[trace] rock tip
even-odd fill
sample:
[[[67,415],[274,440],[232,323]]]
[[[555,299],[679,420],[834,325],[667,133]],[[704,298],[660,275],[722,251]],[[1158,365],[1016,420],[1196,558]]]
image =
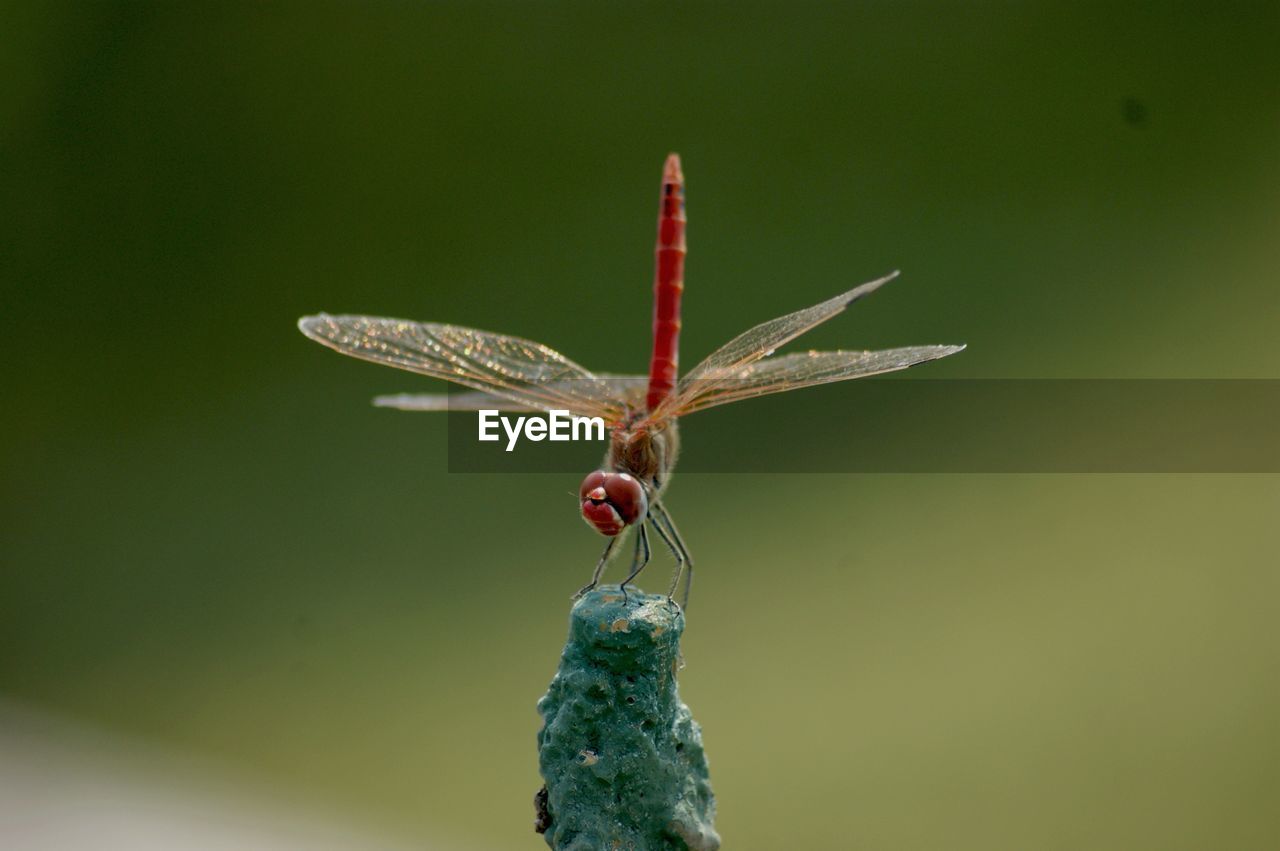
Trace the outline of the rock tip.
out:
[[[618,585],[603,585],[586,593],[572,604],[572,617],[577,620],[598,620],[612,624],[645,624],[662,629],[680,629],[683,625],[683,614],[678,605],[662,594],[650,594],[629,586],[625,596]],[[629,631],[630,627],[619,627],[616,631]]]

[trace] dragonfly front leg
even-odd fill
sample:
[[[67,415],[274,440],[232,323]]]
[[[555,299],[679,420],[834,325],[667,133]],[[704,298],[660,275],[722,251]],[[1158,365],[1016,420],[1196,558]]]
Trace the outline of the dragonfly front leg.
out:
[[[618,536],[610,537],[603,551],[595,568],[591,582],[583,587],[574,595],[572,599],[576,600],[582,597],[597,586],[603,573],[612,550],[618,540]]]
[[[636,553],[630,574],[620,583],[620,589],[623,595],[625,607],[627,600],[626,585],[636,578],[650,560],[651,554],[647,531],[647,521],[642,521],[639,526]]]

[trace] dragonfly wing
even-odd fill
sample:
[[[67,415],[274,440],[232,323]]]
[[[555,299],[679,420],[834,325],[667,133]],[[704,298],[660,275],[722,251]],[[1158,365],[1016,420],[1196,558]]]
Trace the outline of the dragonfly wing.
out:
[[[681,415],[733,401],[804,387],[889,373],[954,354],[964,349],[965,345],[932,345],[873,351],[856,351],[804,352],[768,358],[714,376],[699,388],[695,387],[684,407],[677,413]]]
[[[467,411],[490,410],[527,412],[539,410],[522,403],[481,391],[472,391],[464,393],[416,394],[406,393],[376,396],[373,400],[373,406],[415,411]]]
[[[528,340],[458,326],[365,316],[320,314],[299,319],[299,328],[307,337],[344,354],[452,382],[536,410],[565,409],[580,415],[600,416],[610,422],[617,422],[625,413],[627,401],[617,396],[613,386],[549,347]]]
[[[413,394],[407,393],[378,396],[373,401],[374,406],[416,411],[464,411],[497,410],[507,412],[534,412],[546,409],[514,401],[487,392],[472,391],[467,393],[445,394]],[[609,385],[618,398],[628,401],[634,407],[639,405],[648,380],[647,375],[631,376],[597,375],[599,380]]]
[[[778,348],[809,330],[843,312],[847,307],[895,278],[899,273],[895,271],[887,276],[861,285],[821,303],[760,324],[740,334],[706,358],[681,379],[677,391],[666,399],[652,415],[655,420],[685,411],[693,396],[710,390],[718,382],[738,370],[771,355]]]

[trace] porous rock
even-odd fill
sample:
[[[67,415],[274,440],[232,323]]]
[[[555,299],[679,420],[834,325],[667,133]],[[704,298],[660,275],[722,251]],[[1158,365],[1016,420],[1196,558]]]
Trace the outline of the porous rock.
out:
[[[546,792],[539,791],[539,826],[548,845],[556,851],[601,851],[606,848],[633,851],[717,851],[721,842],[713,827],[715,808],[699,726],[678,696],[676,676],[682,664],[678,645],[685,621],[678,607],[665,597],[629,590],[626,601],[616,586],[604,586],[585,595],[572,608],[569,635],[557,673],[537,708],[544,722],[538,735],[539,761]]]

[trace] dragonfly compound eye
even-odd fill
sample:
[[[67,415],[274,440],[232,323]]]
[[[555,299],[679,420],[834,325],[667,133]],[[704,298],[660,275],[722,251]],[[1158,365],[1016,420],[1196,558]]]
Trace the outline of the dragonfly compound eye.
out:
[[[647,497],[640,482],[628,474],[597,471],[590,474],[584,479],[580,488],[581,509],[584,519],[598,531],[607,536],[618,535],[626,526],[643,519],[647,511]]]

